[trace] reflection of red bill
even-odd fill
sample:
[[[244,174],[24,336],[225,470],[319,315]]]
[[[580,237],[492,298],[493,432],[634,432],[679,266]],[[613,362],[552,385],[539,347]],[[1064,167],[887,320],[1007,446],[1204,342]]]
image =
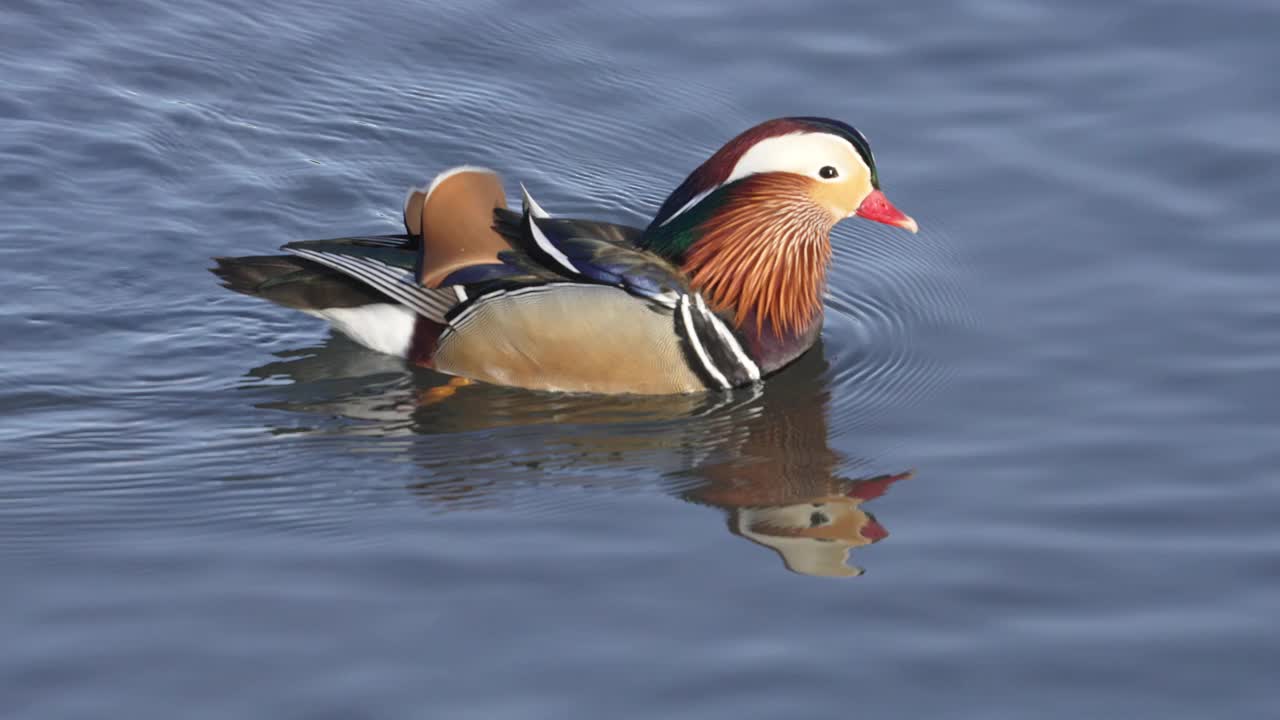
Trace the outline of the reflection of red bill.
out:
[[[887,198],[882,191],[877,189],[872,191],[862,202],[855,212],[857,216],[874,221],[902,228],[916,234],[918,228],[916,221],[896,208]]]
[[[869,541],[874,542],[884,539],[889,535],[888,531],[872,516],[868,515],[867,523],[860,529],[860,534]]]

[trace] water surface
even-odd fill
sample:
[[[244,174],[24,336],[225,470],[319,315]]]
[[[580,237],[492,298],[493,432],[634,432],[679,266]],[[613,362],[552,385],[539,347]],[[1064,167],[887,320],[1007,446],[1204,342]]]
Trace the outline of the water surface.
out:
[[[1273,718],[1280,661],[1277,398],[1276,192],[1280,192],[1275,4],[1162,2],[734,3],[377,2],[356,7],[304,2],[80,3],[12,1],[0,8],[0,292],[0,568],[4,575],[0,704],[6,717],[638,717]],[[397,230],[404,189],[455,163],[483,163],[527,184],[550,211],[643,225],[671,187],[723,141],[764,117],[817,113],[853,122],[872,139],[886,192],[925,229],[916,237],[847,222],[839,231],[822,345],[763,388],[698,399],[580,399],[475,385],[435,403],[439,376],[363,350],[309,318],[224,291],[206,270],[212,255],[261,254],[289,240]]]

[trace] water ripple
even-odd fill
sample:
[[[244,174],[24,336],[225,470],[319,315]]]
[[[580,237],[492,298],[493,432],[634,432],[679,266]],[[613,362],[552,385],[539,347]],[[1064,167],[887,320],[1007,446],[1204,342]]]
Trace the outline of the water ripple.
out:
[[[946,234],[926,228],[917,236],[883,226],[861,223],[852,228],[840,230],[834,239],[834,271],[828,291],[827,339],[829,347],[835,348],[832,372],[833,403],[832,430],[843,431],[892,408],[903,408],[919,402],[944,382],[948,373],[944,360],[923,350],[928,334],[967,328],[974,322],[963,295],[964,271]]]

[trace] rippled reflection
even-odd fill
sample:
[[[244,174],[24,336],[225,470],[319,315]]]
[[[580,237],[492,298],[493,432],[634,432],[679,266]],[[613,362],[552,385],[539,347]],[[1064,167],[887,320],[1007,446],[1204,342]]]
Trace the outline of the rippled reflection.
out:
[[[659,488],[677,498],[723,511],[730,533],[775,551],[789,570],[805,574],[848,577],[862,572],[849,564],[850,549],[882,540],[888,533],[862,506],[907,474],[852,476],[848,468],[868,465],[877,454],[862,446],[857,457],[832,450],[833,437],[844,447],[867,424],[919,401],[944,381],[949,364],[928,350],[928,342],[972,325],[955,278],[956,266],[946,234],[928,229],[913,237],[863,224],[837,227],[822,344],[761,388],[704,396],[664,397],[567,396],[483,385],[449,388],[447,377],[363,350],[337,335],[320,347],[295,351],[250,372],[258,407],[289,411],[272,431],[357,439],[351,451],[386,456],[422,470],[409,489],[433,508],[451,510],[500,507],[533,510],[584,501],[584,495],[536,491],[544,485],[597,489],[595,502],[609,502],[609,493]],[[954,352],[957,341],[935,344]]]
[[[858,461],[835,452],[828,444],[829,383],[840,374],[827,366],[821,345],[763,387],[719,395],[660,397],[565,396],[477,384],[444,391],[449,378],[429,371],[407,370],[399,361],[363,351],[337,336],[320,347],[296,352],[248,373],[258,380],[247,389],[268,395],[259,407],[290,411],[315,424],[276,431],[371,436],[361,447],[420,465],[425,477],[408,488],[436,508],[454,509],[530,503],[527,493],[517,496],[512,489],[533,484],[568,485],[607,491],[634,490],[637,477],[655,477],[664,491],[683,500],[723,511],[730,533],[775,551],[789,570],[807,575],[852,576],[863,572],[847,563],[850,549],[883,540],[889,533],[863,506],[910,473],[848,478],[839,471]]]

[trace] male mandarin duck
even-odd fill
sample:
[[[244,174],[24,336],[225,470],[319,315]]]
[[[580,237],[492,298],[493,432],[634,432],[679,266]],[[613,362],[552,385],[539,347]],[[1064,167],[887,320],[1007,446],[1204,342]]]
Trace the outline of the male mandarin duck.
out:
[[[736,136],[700,166],[668,197],[645,230],[596,221],[552,218],[525,193],[523,213],[507,210],[502,182],[491,170],[466,166],[441,173],[427,188],[411,190],[404,207],[405,234],[289,243],[282,247],[290,255],[220,258],[214,271],[228,288],[328,319],[335,328],[370,349],[407,358],[412,363],[468,379],[540,390],[600,393],[667,394],[698,392],[751,384],[789,364],[813,345],[822,327],[822,297],[831,252],[829,232],[842,219],[857,216],[916,232],[916,222],[895,208],[882,193],[872,152],[864,136],[846,123],[814,116],[770,119]]]

